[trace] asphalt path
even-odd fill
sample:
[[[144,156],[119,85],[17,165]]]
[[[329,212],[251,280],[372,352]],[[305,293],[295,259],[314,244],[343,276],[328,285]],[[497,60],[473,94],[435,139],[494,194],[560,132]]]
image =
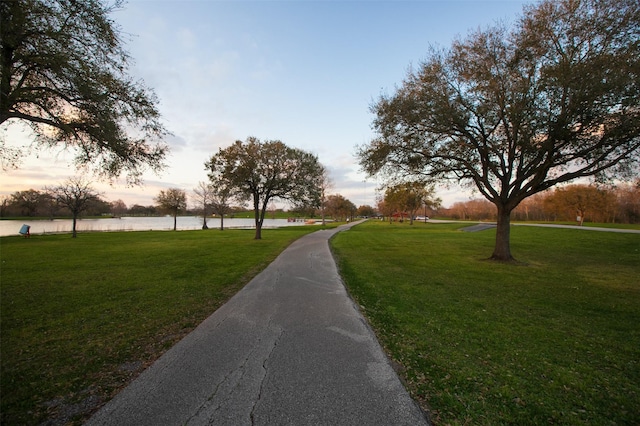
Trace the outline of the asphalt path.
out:
[[[640,230],[636,229],[613,228],[599,227],[587,226],[571,225],[549,224],[522,223],[521,223],[515,223],[514,226],[532,226],[552,228],[576,229],[580,230],[589,231],[603,232],[624,233],[631,233],[640,234]]]
[[[347,231],[354,223],[331,230],[321,230],[303,237],[292,244],[273,262],[231,299],[164,355],[90,419],[87,425],[414,425],[428,425],[425,416],[405,390],[369,326],[346,291],[329,248],[328,239],[337,232]]]
[[[552,224],[528,223],[516,222],[518,223],[511,223],[512,226],[521,226],[538,227],[555,228],[572,229],[588,231],[621,233],[631,233],[640,234],[640,230],[636,229],[615,228],[584,226],[574,225]],[[467,232],[475,232],[496,228],[496,222],[478,222],[474,225],[469,226],[460,230]],[[472,221],[446,220],[437,220],[429,219],[429,223],[475,223]]]

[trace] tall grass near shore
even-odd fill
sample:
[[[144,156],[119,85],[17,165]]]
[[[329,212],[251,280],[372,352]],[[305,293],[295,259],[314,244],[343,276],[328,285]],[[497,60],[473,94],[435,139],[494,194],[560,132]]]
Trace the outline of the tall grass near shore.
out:
[[[253,231],[232,230],[216,231],[86,233],[73,240],[69,235],[34,236],[29,239],[14,237],[1,238],[0,350],[1,424],[38,424],[47,420],[52,424],[79,423],[96,408],[233,295],[293,241],[305,233],[316,231],[318,227],[288,227],[275,230],[265,230],[263,240],[253,240]]]
[[[521,265],[500,264],[485,260],[491,254],[495,236],[494,230],[473,233],[459,232],[460,224],[395,224],[367,222],[335,237],[331,242],[346,284],[372,325],[389,354],[398,364],[412,394],[429,411],[436,425],[563,424],[623,425],[640,424],[640,235],[524,227],[512,228],[512,250]]]

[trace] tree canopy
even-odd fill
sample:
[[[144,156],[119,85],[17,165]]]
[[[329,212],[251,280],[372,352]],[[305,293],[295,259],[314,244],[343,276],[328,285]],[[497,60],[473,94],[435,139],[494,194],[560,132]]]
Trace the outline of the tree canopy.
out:
[[[153,199],[158,205],[161,211],[171,214],[174,220],[173,230],[176,231],[177,227],[177,215],[181,212],[185,211],[187,207],[187,199],[185,191],[177,188],[170,188],[166,190],[161,190],[158,196]]]
[[[393,95],[381,97],[372,107],[377,137],[359,150],[360,165],[369,175],[382,174],[391,180],[412,177],[455,180],[473,186],[498,208],[498,225],[493,259],[505,261],[513,260],[510,247],[510,213],[524,199],[557,184],[585,177],[602,180],[628,178],[637,175],[640,143],[640,6],[636,0],[547,0],[525,8],[524,15],[511,30],[501,25],[471,33],[467,38],[455,41],[450,48],[430,51],[428,58],[416,69],[411,71]]]
[[[12,203],[19,207],[22,215],[27,216],[36,216],[39,207],[46,203],[47,199],[50,199],[50,195],[42,193],[33,189],[15,192],[11,196]]]
[[[315,155],[296,148],[289,147],[279,140],[268,140],[263,142],[254,137],[250,137],[244,142],[238,141],[226,148],[220,148],[218,153],[212,156],[205,164],[211,182],[214,186],[221,185],[229,189],[234,197],[240,200],[251,200],[253,204],[256,230],[255,239],[261,239],[261,231],[268,205],[271,201],[278,200],[289,201],[296,204],[319,206],[323,168]]]
[[[350,219],[355,215],[357,210],[355,205],[351,201],[347,199],[343,196],[339,194],[334,194],[326,197],[325,204],[325,210],[327,214],[331,216],[335,220],[340,221],[344,221]]]
[[[564,187],[557,187],[554,192],[546,198],[545,204],[553,210],[558,212],[563,211],[571,213],[575,216],[578,224],[583,225],[584,221],[587,216],[594,216],[594,211],[599,211],[604,212],[615,209],[617,200],[615,193],[595,186],[577,184]]]
[[[140,81],[135,81],[126,73],[131,58],[123,48],[121,32],[108,15],[122,3],[118,0],[112,5],[107,5],[101,0],[13,0],[0,2],[0,124],[18,121],[30,125],[38,147],[60,146],[74,149],[76,165],[90,168],[103,177],[112,179],[125,173],[128,183],[139,183],[144,169],[161,170],[168,148],[160,141],[167,133],[160,121],[156,95]],[[4,163],[16,163],[20,154],[6,146],[3,138],[0,142],[0,156]]]
[[[438,208],[442,200],[434,197],[435,191],[434,187],[423,182],[417,181],[406,182],[387,187],[384,198],[384,202],[387,207],[402,214],[407,213],[411,224],[413,225],[414,216],[419,209],[423,207],[428,208]]]

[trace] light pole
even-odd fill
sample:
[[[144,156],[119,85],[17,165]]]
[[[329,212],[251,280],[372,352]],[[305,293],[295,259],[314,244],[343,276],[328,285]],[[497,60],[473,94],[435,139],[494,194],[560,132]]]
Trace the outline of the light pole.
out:
[[[363,180],[364,192],[364,200],[363,205],[367,205],[366,198],[366,180],[367,179]]]

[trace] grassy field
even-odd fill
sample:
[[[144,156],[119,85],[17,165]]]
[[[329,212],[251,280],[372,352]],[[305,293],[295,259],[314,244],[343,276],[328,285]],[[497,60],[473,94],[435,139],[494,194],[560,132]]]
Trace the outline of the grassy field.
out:
[[[372,325],[389,354],[397,362],[411,393],[430,413],[435,425],[565,424],[572,425],[640,425],[640,235],[543,228],[517,227],[512,228],[512,254],[524,264],[519,266],[493,263],[485,260],[492,253],[495,230],[470,233],[458,231],[466,224],[395,224],[367,222],[335,237],[331,242],[346,284]]]
[[[640,424],[640,236],[575,230],[517,227],[512,230],[513,254],[527,266],[500,265],[483,260],[492,253],[494,232],[464,233],[457,230],[466,224],[392,224],[371,221],[338,235],[332,243],[347,285],[400,369],[414,397],[429,409],[436,424]],[[70,419],[77,424],[223,303],[297,237],[318,227],[294,227],[264,231],[264,240],[254,241],[252,230],[103,233],[87,233],[74,240],[67,235],[1,238],[0,328],[1,424],[38,424],[48,419]]]
[[[319,227],[288,227],[275,230],[263,230],[263,240],[255,241],[253,230],[97,233],[80,234],[75,240],[68,235],[35,236],[29,239],[10,237],[0,239],[1,260],[0,313],[1,341],[0,346],[1,424],[38,424],[48,419],[70,419],[77,424],[91,412],[215,310],[269,263],[294,240]]]

